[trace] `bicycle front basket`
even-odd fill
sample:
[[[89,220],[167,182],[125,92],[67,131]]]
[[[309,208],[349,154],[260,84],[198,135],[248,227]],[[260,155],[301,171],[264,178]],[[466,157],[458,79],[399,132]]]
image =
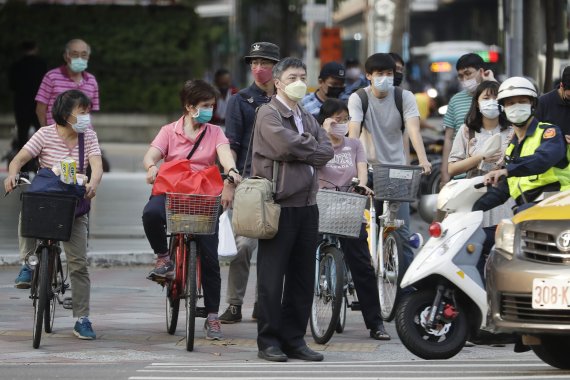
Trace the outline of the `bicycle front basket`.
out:
[[[21,195],[22,202],[21,217],[21,236],[24,237],[40,239],[48,239],[60,241],[69,241],[75,217],[75,210],[77,199],[75,196],[52,193],[34,192],[23,192]]]
[[[215,233],[221,196],[214,196],[194,194],[167,193],[165,203],[167,222],[167,229],[169,233],[183,233],[201,235],[210,235]]]
[[[361,195],[343,192],[327,190],[318,190],[316,198],[319,211],[319,232],[355,238],[359,237],[361,226],[364,221],[364,210],[366,206],[367,197]]]
[[[393,201],[412,202],[416,200],[419,188],[422,170],[420,166],[375,164],[373,167],[373,179],[375,199]]]

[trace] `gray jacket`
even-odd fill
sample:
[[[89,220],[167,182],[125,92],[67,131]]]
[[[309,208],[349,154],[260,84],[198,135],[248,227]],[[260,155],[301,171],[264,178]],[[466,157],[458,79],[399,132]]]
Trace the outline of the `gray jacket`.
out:
[[[252,170],[252,175],[272,179],[273,175],[273,160],[279,161],[279,170],[275,200],[283,207],[300,207],[316,204],[316,194],[318,187],[317,168],[323,166],[333,158],[334,152],[330,141],[324,129],[320,127],[313,116],[307,112],[300,106],[304,132],[300,135],[294,121],[293,113],[274,96],[269,103],[259,107],[254,128]]]

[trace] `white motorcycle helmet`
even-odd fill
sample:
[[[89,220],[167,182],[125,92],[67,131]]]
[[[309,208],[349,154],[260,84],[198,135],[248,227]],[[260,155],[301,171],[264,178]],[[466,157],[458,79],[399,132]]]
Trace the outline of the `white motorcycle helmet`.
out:
[[[507,79],[501,84],[499,88],[497,97],[497,101],[501,104],[503,99],[515,96],[527,96],[536,99],[538,96],[537,90],[530,80],[523,77],[512,77]]]

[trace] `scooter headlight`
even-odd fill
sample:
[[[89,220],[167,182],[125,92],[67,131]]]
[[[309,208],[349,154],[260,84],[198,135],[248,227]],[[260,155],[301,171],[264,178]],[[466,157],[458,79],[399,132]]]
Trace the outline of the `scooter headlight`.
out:
[[[506,258],[510,260],[513,258],[514,252],[515,239],[516,227],[514,223],[509,219],[503,219],[497,227],[495,237],[495,249],[500,253]]]

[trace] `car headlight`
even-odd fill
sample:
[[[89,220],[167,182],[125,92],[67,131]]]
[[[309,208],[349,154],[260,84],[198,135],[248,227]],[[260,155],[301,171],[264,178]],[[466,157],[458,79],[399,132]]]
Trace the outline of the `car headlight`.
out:
[[[498,225],[496,230],[495,239],[495,249],[509,260],[513,258],[514,252],[515,237],[516,229],[516,225],[509,219],[503,219]]]

